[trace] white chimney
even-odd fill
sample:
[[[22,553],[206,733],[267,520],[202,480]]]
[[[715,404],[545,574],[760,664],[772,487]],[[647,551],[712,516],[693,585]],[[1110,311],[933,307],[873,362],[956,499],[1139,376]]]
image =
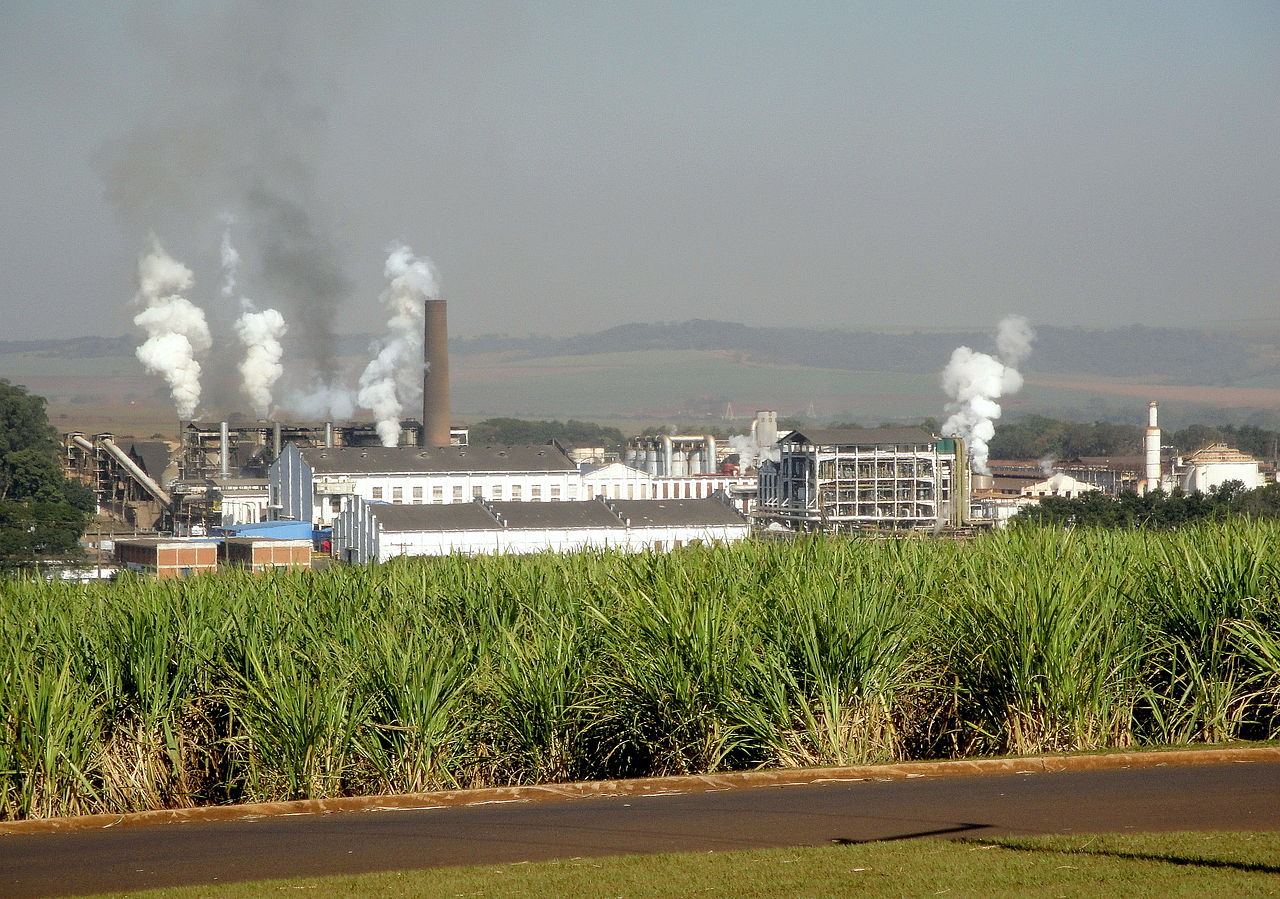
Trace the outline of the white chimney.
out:
[[[1148,425],[1145,436],[1145,472],[1144,493],[1157,489],[1161,486],[1160,482],[1161,476],[1161,434],[1157,421],[1157,413],[1158,403],[1151,401],[1148,408]]]

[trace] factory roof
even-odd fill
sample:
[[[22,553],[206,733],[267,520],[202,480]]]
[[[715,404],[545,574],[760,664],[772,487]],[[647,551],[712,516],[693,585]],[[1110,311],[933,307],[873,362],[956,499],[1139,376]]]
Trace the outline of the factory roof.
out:
[[[1202,448],[1188,455],[1185,459],[1185,463],[1191,465],[1218,464],[1257,464],[1257,460],[1250,456],[1236,449],[1225,444],[1215,443]]]
[[[933,444],[937,439],[921,428],[902,427],[898,428],[856,429],[828,429],[812,428],[796,429],[778,442],[805,443],[821,446],[846,445],[900,445]]]
[[[163,476],[169,464],[170,454],[168,444],[158,441],[135,441],[122,448],[126,453],[135,460],[146,473],[154,478],[159,478]]]
[[[383,532],[442,531],[477,531],[502,529],[497,520],[479,503],[471,502],[445,505],[429,505],[371,504],[370,512],[378,521]]]
[[[560,502],[520,502],[516,501],[494,502],[489,504],[503,521],[508,529],[619,528],[624,527],[623,523],[601,502],[593,500]]]
[[[299,447],[299,453],[316,474],[366,474],[389,473],[469,472],[529,471],[545,472],[577,471],[578,465],[554,445],[417,447]]]
[[[609,503],[619,516],[630,521],[632,527],[695,526],[729,526],[746,524],[746,519],[734,509],[714,498],[699,499],[641,500],[614,500]]]
[[[691,499],[687,500],[643,500],[603,502],[598,500],[558,502],[476,502],[441,505],[370,504],[370,512],[378,521],[382,532],[589,529],[626,529],[628,520],[631,528],[681,526],[707,527],[745,525],[747,521],[734,510],[715,499]]]

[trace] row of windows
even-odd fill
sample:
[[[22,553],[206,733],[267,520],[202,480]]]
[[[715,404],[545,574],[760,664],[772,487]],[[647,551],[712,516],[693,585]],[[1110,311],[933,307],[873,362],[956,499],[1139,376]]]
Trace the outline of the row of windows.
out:
[[[390,496],[384,487],[371,487],[371,500],[382,501],[388,499],[393,503],[401,504],[405,502],[405,487],[390,487]],[[489,499],[500,502],[508,497],[504,485],[495,485],[491,488]],[[435,504],[445,503],[444,486],[432,486],[431,502]],[[424,487],[414,486],[410,495],[412,504],[424,504]],[[540,501],[544,498],[542,485],[530,485],[528,498],[532,501]],[[524,500],[524,485],[511,485],[509,498],[514,501]],[[451,487],[451,502],[459,503],[464,501],[464,487],[460,485]],[[548,487],[547,497],[552,501],[562,500],[562,489],[558,484]],[[484,491],[482,486],[472,486],[471,499],[484,498]],[[577,492],[576,487],[569,487],[568,499],[576,499]]]

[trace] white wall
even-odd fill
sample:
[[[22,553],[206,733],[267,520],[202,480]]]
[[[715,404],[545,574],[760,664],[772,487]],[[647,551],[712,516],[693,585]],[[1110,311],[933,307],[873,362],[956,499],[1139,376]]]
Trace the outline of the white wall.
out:
[[[1192,464],[1183,475],[1182,480],[1183,489],[1188,492],[1209,492],[1229,480],[1240,480],[1246,489],[1254,489],[1265,485],[1257,461],[1241,462],[1219,462],[1200,464]]]
[[[590,548],[611,548],[626,551],[664,551],[698,542],[739,542],[747,537],[749,529],[747,523],[706,527],[697,526],[517,529],[501,528],[467,531],[385,531],[378,525],[376,504],[358,502],[342,512],[334,524],[332,549],[338,559],[355,563],[387,560],[398,556],[507,553],[572,552]]]

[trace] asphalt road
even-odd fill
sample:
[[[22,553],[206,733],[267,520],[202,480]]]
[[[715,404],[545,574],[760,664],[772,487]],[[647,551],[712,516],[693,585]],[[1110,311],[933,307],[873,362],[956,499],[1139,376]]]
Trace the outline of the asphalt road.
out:
[[[696,793],[494,804],[448,808],[273,817],[238,821],[0,836],[0,896],[16,899],[228,881],[634,853],[719,850],[951,836],[1204,829],[1280,830],[1280,762],[1255,762],[1199,766],[944,778],[925,777],[888,782],[837,782]]]

